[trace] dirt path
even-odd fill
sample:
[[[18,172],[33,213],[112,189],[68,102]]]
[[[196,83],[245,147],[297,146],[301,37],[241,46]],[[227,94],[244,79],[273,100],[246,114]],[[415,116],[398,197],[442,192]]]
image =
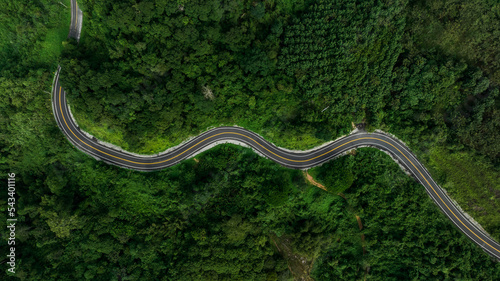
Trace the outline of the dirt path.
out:
[[[313,185],[318,187],[326,191],[327,191],[326,187],[323,185],[314,180],[314,179],[310,174],[309,175],[307,171],[304,171],[303,173],[308,181],[309,182]]]

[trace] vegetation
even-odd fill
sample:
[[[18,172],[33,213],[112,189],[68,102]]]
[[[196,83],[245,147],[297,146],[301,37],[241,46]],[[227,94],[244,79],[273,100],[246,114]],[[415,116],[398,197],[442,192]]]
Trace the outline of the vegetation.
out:
[[[312,175],[325,185],[328,191],[334,194],[340,193],[351,187],[354,181],[354,174],[352,170],[354,165],[354,157],[350,156],[345,156],[326,163],[321,166],[313,168],[311,171],[311,175]]]
[[[231,145],[220,146],[197,157],[198,163],[190,159],[171,169],[153,173],[136,173],[98,162],[75,150],[60,135],[55,137],[61,144],[56,155],[51,155],[52,166],[37,165],[24,173],[25,163],[11,163],[10,169],[19,170],[18,179],[21,228],[18,233],[20,256],[18,276],[21,280],[117,280],[121,279],[140,280],[275,280],[291,278],[285,259],[275,247],[272,239],[274,235],[287,238],[294,252],[316,262],[312,274],[315,280],[330,280],[333,276],[348,280],[366,275],[372,279],[396,279],[402,272],[425,279],[466,278],[497,279],[499,266],[466,237],[457,231],[430,200],[420,185],[405,175],[389,157],[374,149],[361,149],[353,158],[354,186],[345,191],[345,199],[305,184],[300,172],[286,169],[258,156],[249,150]],[[366,250],[364,256],[355,214],[363,219]],[[268,188],[276,188],[280,196],[268,197]]]
[[[352,122],[365,122],[369,130],[380,128],[395,134],[406,142],[450,195],[499,241],[499,148],[498,27],[499,5],[493,1],[430,0],[422,1],[284,1],[82,1],[84,28],[80,43],[66,40],[70,11],[57,1],[1,1],[0,24],[0,174],[16,173],[19,224],[16,230],[18,271],[2,280],[282,280],[296,278],[301,269],[313,270],[300,276],[320,280],[420,280],[500,280],[500,267],[446,219],[417,182],[405,175],[388,156],[374,149],[362,149],[309,171],[328,188],[327,192],[307,184],[301,172],[281,167],[241,147],[221,145],[169,169],[152,173],[133,172],[95,161],[72,147],[57,127],[51,109],[49,93],[56,65],[62,64],[61,83],[69,90],[72,109],[80,125],[99,137],[133,151],[147,153],[160,151],[216,124],[238,124],[262,134],[267,139],[287,148],[308,148],[350,132]],[[6,196],[0,195],[0,228],[6,229]],[[304,259],[308,267],[296,265]]]
[[[499,264],[493,263],[488,266],[469,263],[481,255],[471,252],[471,248],[478,249],[463,235],[458,235],[455,227],[445,217],[428,197],[422,187],[403,173],[392,159],[376,149],[360,149],[354,158],[355,184],[345,192],[345,209],[352,209],[346,213],[345,224],[339,226],[334,232],[334,242],[316,264],[315,280],[358,280],[366,278],[368,280],[444,280],[448,279],[483,280],[495,280],[500,272]],[[355,215],[361,216],[364,228],[360,231],[356,222]],[[471,272],[466,269],[473,267],[478,271]],[[360,235],[364,233],[364,242]],[[365,254],[362,245],[367,249]]]
[[[3,8],[0,12],[0,69],[3,77],[12,77],[9,75],[19,75],[33,69],[43,69],[48,66],[53,67],[57,65],[57,60],[63,48],[63,42],[67,37],[69,29],[70,15],[70,0],[54,1],[23,1],[1,0],[0,4]]]
[[[291,147],[301,145],[317,145],[324,141],[314,136],[306,125],[289,123],[296,113],[289,111],[301,103],[298,91],[294,91],[291,79],[276,72],[280,42],[284,24],[290,16],[278,4],[250,1],[232,1],[228,2],[197,0],[181,5],[173,1],[144,1],[137,5],[126,3],[107,5],[94,1],[83,1],[79,4],[86,12],[84,33],[80,45],[67,48],[61,63],[64,73],[60,78],[70,94],[69,98],[76,118],[83,128],[101,139],[121,145],[125,149],[141,153],[154,153],[181,142],[191,135],[196,135],[210,126],[238,124],[257,131],[272,139],[283,139]],[[280,134],[282,128],[294,126],[293,133],[285,138]],[[122,141],[116,141],[117,136],[123,136]]]
[[[479,67],[489,74],[492,81],[498,85],[500,81],[500,66],[498,58],[500,47],[500,37],[498,21],[500,17],[500,3],[491,0],[479,1],[467,1],[447,0],[439,1],[426,0],[422,1],[412,1],[410,9],[409,18],[413,39],[421,52],[425,53],[438,51],[448,56],[466,60],[468,63]]]
[[[430,150],[431,159],[430,166],[439,180],[446,183],[443,187],[461,206],[468,210],[473,211],[478,222],[484,226],[488,226],[489,233],[495,237],[500,237],[500,219],[497,214],[499,207],[500,192],[498,189],[500,182],[499,171],[483,158],[479,158],[466,152],[462,152],[448,153],[443,147],[436,147]]]

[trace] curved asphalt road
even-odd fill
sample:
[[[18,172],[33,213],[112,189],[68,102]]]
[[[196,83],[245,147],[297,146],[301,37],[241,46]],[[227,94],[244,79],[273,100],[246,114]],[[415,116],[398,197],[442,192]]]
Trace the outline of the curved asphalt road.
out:
[[[500,260],[500,244],[493,240],[468,220],[455,206],[450,199],[435,182],[427,171],[406,146],[386,134],[361,132],[343,137],[325,146],[305,152],[292,152],[286,151],[268,142],[255,133],[239,127],[219,127],[203,133],[187,142],[164,154],[149,157],[133,155],[102,145],[95,140],[82,133],[71,117],[67,104],[66,95],[59,82],[59,68],[54,83],[52,105],[55,118],[58,125],[70,142],[82,151],[96,158],[117,166],[142,171],[150,171],[163,169],[174,165],[183,160],[191,157],[204,148],[218,142],[231,140],[246,144],[266,157],[284,166],[295,169],[305,169],[317,166],[345,152],[359,147],[368,146],[374,147],[389,153],[402,165],[425,187],[427,192],[434,201],[455,225],[465,234],[488,253]]]
[[[460,230],[485,251],[500,261],[500,245],[467,219],[457,207],[453,204],[448,196],[436,183],[424,167],[409,150],[406,146],[386,134],[361,132],[343,137],[325,146],[305,152],[290,152],[271,144],[255,133],[239,127],[219,127],[203,133],[187,142],[176,147],[165,154],[153,156],[138,156],[111,148],[98,143],[96,139],[90,138],[81,131],[70,116],[65,93],[59,82],[60,66],[56,73],[53,86],[52,101],[53,112],[58,125],[70,142],[83,152],[113,165],[141,171],[150,171],[157,170],[172,166],[183,160],[191,157],[204,148],[217,142],[236,141],[247,145],[266,157],[284,166],[295,169],[305,169],[317,166],[336,157],[345,152],[359,147],[368,146],[374,147],[389,153],[424,186],[428,194],[446,215]],[[72,0],[72,22],[69,36],[79,39],[81,28],[81,12],[76,4],[76,0]]]
[[[74,38],[78,41],[79,41],[81,32],[83,15],[81,10],[79,8],[76,0],[71,0],[71,20],[70,29],[69,31],[68,38]]]

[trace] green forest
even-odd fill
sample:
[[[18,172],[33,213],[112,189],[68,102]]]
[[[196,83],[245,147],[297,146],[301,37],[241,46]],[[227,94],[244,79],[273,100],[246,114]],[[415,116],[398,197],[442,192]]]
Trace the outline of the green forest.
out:
[[[29,0],[0,0],[0,172],[5,183],[8,173],[16,173],[17,235],[17,273],[8,274],[5,257],[0,258],[4,280],[500,280],[500,266],[452,225],[414,179],[406,175],[390,157],[377,150],[365,147],[308,171],[326,190],[310,185],[302,172],[285,168],[235,145],[220,145],[169,169],[148,173],[126,170],[97,161],[74,148],[59,130],[52,114],[50,90],[58,63],[62,68],[60,79],[78,124],[94,136],[136,153],[158,153],[216,125],[240,125],[255,132],[279,146],[291,149],[308,149],[349,133],[355,124],[364,123],[369,131],[380,129],[393,134],[407,144],[451,197],[498,241],[500,237],[500,45],[500,4],[493,0],[394,0],[372,1],[336,0],[132,0],[120,1],[82,0],[77,3],[83,12],[83,27],[80,42],[67,38],[71,13],[69,1]],[[0,228],[6,229],[7,191],[0,193]],[[8,236],[8,231],[1,231],[2,256]]]

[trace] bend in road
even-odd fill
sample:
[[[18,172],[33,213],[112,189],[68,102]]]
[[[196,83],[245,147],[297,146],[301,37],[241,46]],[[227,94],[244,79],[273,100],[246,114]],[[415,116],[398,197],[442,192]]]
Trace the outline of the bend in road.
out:
[[[59,83],[60,66],[55,75],[52,93],[52,105],[54,116],[58,125],[69,141],[84,153],[113,165],[141,171],[150,171],[157,170],[172,166],[185,159],[192,157],[207,148],[225,142],[230,142],[250,147],[259,154],[286,167],[297,169],[306,169],[320,165],[352,149],[367,146],[375,147],[388,153],[394,157],[400,165],[413,175],[416,180],[425,187],[426,191],[441,210],[459,229],[486,252],[500,261],[500,244],[469,220],[453,203],[451,199],[436,183],[425,168],[416,158],[405,145],[388,135],[381,133],[371,133],[361,132],[340,138],[326,145],[304,152],[293,152],[277,147],[251,131],[238,127],[218,127],[203,133],[185,143],[171,149],[165,153],[154,156],[144,156],[136,155],[105,146],[79,129],[70,114],[66,99],[66,94]],[[82,12],[78,7],[76,0],[71,0],[71,8],[72,12],[69,36],[79,40],[82,26]]]
[[[136,155],[105,146],[79,129],[70,115],[70,111],[67,105],[66,94],[59,83],[59,67],[54,82],[52,101],[53,113],[58,125],[67,138],[72,144],[85,153],[113,165],[140,171],[152,171],[166,168],[177,164],[182,160],[192,157],[201,151],[218,143],[231,142],[248,146],[260,154],[283,166],[294,169],[306,169],[320,165],[350,150],[360,147],[369,146],[374,147],[389,153],[424,186],[428,194],[446,215],[460,230],[485,251],[495,258],[500,260],[500,245],[475,225],[454,205],[449,197],[436,183],[425,168],[408,149],[408,148],[391,136],[381,133],[372,133],[360,132],[340,138],[324,146],[304,152],[294,152],[285,150],[274,145],[255,133],[240,127],[218,127],[205,132],[165,153],[152,156],[144,156]]]

